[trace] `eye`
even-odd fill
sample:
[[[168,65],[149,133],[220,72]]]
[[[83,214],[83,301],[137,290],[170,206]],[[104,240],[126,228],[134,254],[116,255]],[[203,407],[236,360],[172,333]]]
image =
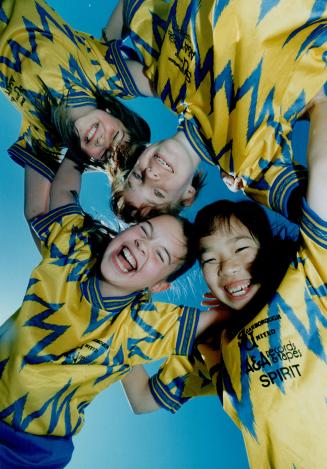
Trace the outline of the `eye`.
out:
[[[242,246],[244,247],[237,248],[235,251],[235,253],[238,253],[243,251],[249,248],[249,246]]]
[[[141,230],[146,237],[149,237],[149,233],[148,233],[146,225],[140,224],[139,226]]]
[[[169,254],[168,254],[166,250],[162,248],[163,249],[161,249],[157,251],[157,255],[159,259],[162,264],[169,264],[170,262]]]
[[[134,178],[139,181],[142,181],[142,175],[136,171],[134,169],[131,173]]]
[[[156,189],[154,189],[154,195],[159,198],[162,199],[166,198],[165,197],[160,190]]]
[[[159,257],[160,262],[164,264],[165,262],[165,260],[161,252],[159,250],[157,253],[158,259]]]
[[[201,259],[201,264],[202,266],[206,265],[211,264],[213,265],[218,264],[217,259],[215,258],[210,258],[206,259]]]

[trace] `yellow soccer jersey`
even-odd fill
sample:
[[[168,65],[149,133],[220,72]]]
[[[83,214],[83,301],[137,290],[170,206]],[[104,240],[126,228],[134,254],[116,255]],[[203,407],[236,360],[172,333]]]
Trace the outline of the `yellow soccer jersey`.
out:
[[[274,1],[244,0],[205,1],[193,0],[125,0],[124,23],[145,66],[145,73],[154,85],[156,92],[164,103],[183,118],[181,128],[200,157],[209,163],[218,165],[228,173],[242,177],[246,193],[260,202],[289,216],[288,207],[293,190],[300,189],[302,193],[307,176],[304,168],[293,162],[291,140],[293,125],[307,103],[327,81],[326,55],[327,51],[327,6],[325,1],[309,0],[278,0]]]
[[[42,123],[42,119],[35,108],[35,103],[42,100],[43,90],[41,80],[54,95],[59,98],[68,95],[68,105],[76,107],[88,104],[95,104],[94,91],[101,90],[117,97],[129,98],[139,94],[132,78],[124,62],[122,53],[116,42],[105,44],[84,33],[74,30],[62,19],[42,0],[5,0],[0,3],[0,86],[3,91],[22,113],[23,118],[20,135],[17,141],[9,150],[11,157],[21,165],[27,164],[52,181],[58,163],[50,158],[41,160],[37,159],[29,145],[31,136],[44,143],[56,154],[59,150],[53,142],[50,134]]]
[[[0,419],[18,430],[40,435],[68,436],[77,433],[83,425],[85,408],[99,392],[121,378],[136,364],[144,363],[173,354],[188,355],[192,347],[199,314],[196,309],[146,301],[148,296],[138,292],[124,297],[114,298],[103,298],[100,292],[98,279],[89,275],[92,264],[87,234],[81,230],[84,218],[79,205],[70,204],[36,218],[33,222],[33,228],[41,239],[43,259],[32,273],[21,308],[0,329]]]
[[[295,262],[291,264],[272,301],[230,342],[224,333],[221,342],[221,357],[218,352],[216,367],[220,367],[217,390],[222,398],[224,408],[241,430],[244,438],[251,467],[260,469],[283,468],[319,469],[325,466],[325,447],[327,428],[326,392],[327,386],[327,222],[322,220],[304,203],[301,230],[302,243]],[[189,397],[188,382],[197,384],[192,391],[196,396],[202,393],[201,377],[204,383],[210,374],[208,370],[200,375],[197,370],[199,366],[176,357],[171,370],[168,363],[159,376],[152,378],[153,394],[163,407],[169,408],[170,403],[174,398],[175,410]],[[204,358],[200,361],[208,361],[210,355],[203,349]],[[170,394],[169,398],[165,406],[165,396]]]

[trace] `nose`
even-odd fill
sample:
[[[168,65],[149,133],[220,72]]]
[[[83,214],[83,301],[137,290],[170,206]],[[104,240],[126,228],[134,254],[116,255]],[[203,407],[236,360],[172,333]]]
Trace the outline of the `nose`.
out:
[[[143,239],[136,239],[135,242],[136,247],[138,251],[145,255],[147,251],[146,241]]]
[[[98,133],[100,134],[96,136],[95,145],[98,146],[103,146],[105,138],[104,140],[104,133]]]
[[[146,174],[147,178],[148,178],[152,180],[156,181],[160,179],[160,176],[159,171],[151,167],[147,167],[146,170]]]
[[[227,259],[225,260],[220,263],[219,274],[225,276],[232,276],[239,272],[240,268],[240,266],[236,259],[232,257],[233,258]]]

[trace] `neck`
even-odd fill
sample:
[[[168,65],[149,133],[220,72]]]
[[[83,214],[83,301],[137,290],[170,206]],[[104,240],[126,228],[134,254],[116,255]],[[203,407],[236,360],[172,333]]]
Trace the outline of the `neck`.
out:
[[[179,131],[171,138],[180,144],[184,149],[185,152],[189,157],[195,172],[200,162],[200,158],[196,152],[193,148],[189,141],[186,137],[184,132],[183,131]]]
[[[101,294],[104,297],[123,297],[130,294],[134,293],[134,289],[133,291],[127,291],[117,287],[113,286],[109,283],[106,281],[100,278],[99,282],[99,286]]]

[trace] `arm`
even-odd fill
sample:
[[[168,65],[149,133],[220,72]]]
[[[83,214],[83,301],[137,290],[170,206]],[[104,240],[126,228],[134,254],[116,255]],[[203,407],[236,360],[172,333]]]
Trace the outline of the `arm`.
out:
[[[162,408],[157,404],[152,395],[149,386],[149,377],[143,365],[136,365],[132,370],[127,376],[122,379],[122,384],[127,398],[134,413],[139,414],[151,412]]]
[[[46,178],[29,166],[25,165],[24,194],[24,211],[25,217],[28,222],[36,216],[49,211],[49,198],[51,183]],[[34,230],[30,229],[34,241],[39,251],[40,251],[40,241],[35,234]]]
[[[327,131],[327,99],[325,96],[325,99],[314,104],[312,108],[309,110],[310,116],[310,127],[308,151],[308,165],[309,173],[307,195],[307,201],[312,210],[318,214],[323,220],[327,220]]]
[[[123,0],[120,0],[117,5],[113,12],[109,18],[106,25],[102,30],[102,38],[107,41],[115,39],[122,39],[123,21]]]
[[[76,163],[71,160],[65,157],[59,168],[55,178],[51,186],[50,197],[49,209],[51,210],[65,205],[71,203],[75,201],[74,193],[79,194],[81,185],[81,175],[80,171],[76,167]]]
[[[117,40],[121,39],[126,36],[126,30],[124,33],[124,20],[123,16],[124,0],[120,0],[113,12],[106,25],[102,30],[102,38],[107,42],[113,40]],[[155,97],[156,95],[152,88],[151,83],[144,73],[142,64],[134,60],[125,60],[129,71],[132,76],[137,87],[140,93],[145,96],[150,97]]]
[[[199,345],[201,359],[196,359],[196,353],[193,357],[194,364],[190,362],[189,358],[176,355],[171,356],[163,366],[158,375],[164,386],[168,381],[176,379],[177,393],[181,390],[177,387],[177,383],[188,390],[188,395],[183,396],[181,400],[184,401],[195,395],[206,395],[210,384],[210,390],[212,393],[212,376],[206,378],[206,387],[202,381],[204,375],[213,369],[213,374],[217,372],[216,367],[220,354],[209,346],[204,345]],[[158,410],[163,407],[154,399],[149,382],[149,376],[142,365],[136,365],[133,369],[126,377],[122,379],[122,384],[127,398],[134,413],[139,414],[152,412]],[[222,306],[211,311],[201,313],[199,318],[196,336],[200,335],[209,327],[220,323],[227,320],[230,315],[230,310]],[[171,391],[167,389],[165,394],[169,395]],[[179,400],[178,395],[175,400]]]

